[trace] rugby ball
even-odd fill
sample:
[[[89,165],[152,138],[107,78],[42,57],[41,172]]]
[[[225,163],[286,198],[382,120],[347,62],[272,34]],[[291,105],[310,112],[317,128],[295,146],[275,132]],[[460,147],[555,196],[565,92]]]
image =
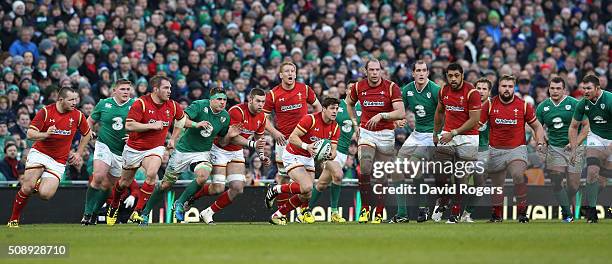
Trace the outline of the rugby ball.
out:
[[[313,143],[314,152],[315,154],[313,158],[317,161],[319,161],[324,160],[326,156],[328,156],[331,152],[332,148],[331,141],[328,139],[322,139],[317,141]]]

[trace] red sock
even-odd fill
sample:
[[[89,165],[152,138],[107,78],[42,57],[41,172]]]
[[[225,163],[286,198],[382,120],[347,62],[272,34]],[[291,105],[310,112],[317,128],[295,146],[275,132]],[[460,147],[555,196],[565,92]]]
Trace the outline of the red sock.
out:
[[[385,198],[383,194],[380,194],[376,195],[376,205],[375,214],[378,215],[382,215],[383,211],[385,207],[384,205],[385,199]]]
[[[453,205],[451,208],[451,214],[457,216],[459,216],[461,213],[461,209],[462,195],[458,193],[454,195],[453,204]],[[459,188],[458,186],[457,189]]]
[[[281,193],[296,194],[301,194],[302,192],[299,183],[295,182],[290,182],[292,183],[282,184],[280,188],[281,192]]]
[[[22,209],[24,208],[27,203],[29,196],[24,194],[21,190],[19,190],[15,197],[15,199],[13,205],[12,213],[10,218],[9,221],[18,220],[19,220],[21,213]]]
[[[527,209],[527,188],[526,183],[518,183],[520,184],[515,184],[514,193],[515,193],[515,197],[517,201],[517,205],[518,213],[521,214],[525,214]]]
[[[229,199],[229,190],[221,194],[217,199],[211,206],[212,211],[216,213],[233,202]]]
[[[495,205],[497,206],[493,206],[493,210],[492,210],[494,215],[499,218],[503,217],[502,216],[503,210],[502,211],[502,206],[500,205]]]
[[[153,191],[154,191],[155,185],[148,184],[147,182],[144,182],[140,190],[140,194],[135,210],[141,212],[144,207],[149,199]]]
[[[360,192],[361,206],[362,209],[365,208],[367,209],[369,207],[369,203],[370,187],[371,189],[370,182],[368,176],[366,176],[360,173],[358,173],[359,191]]]
[[[209,196],[210,194],[209,192],[210,184],[204,184],[201,188],[193,197],[194,200],[196,200],[202,197],[203,196]]]
[[[279,208],[279,212],[284,215],[286,215],[300,205],[302,202],[299,196],[297,195],[293,195],[284,205]]]
[[[112,199],[110,205],[113,208],[118,208],[121,200],[121,196],[124,190],[123,188],[120,188],[119,183],[119,181],[117,181],[113,189],[112,194],[111,193]]]
[[[278,208],[280,208],[285,205],[285,204],[289,199],[291,196],[291,194],[285,193],[281,193],[279,194],[278,194],[275,200]]]

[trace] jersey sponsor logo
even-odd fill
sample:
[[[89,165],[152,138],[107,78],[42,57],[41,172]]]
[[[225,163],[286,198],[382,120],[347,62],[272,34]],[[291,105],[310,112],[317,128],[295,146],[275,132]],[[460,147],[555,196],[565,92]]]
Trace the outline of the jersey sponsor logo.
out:
[[[448,111],[461,112],[465,112],[464,107],[458,106],[446,105],[446,110]]]
[[[565,105],[565,109],[569,111],[570,109],[571,111],[571,105]]]
[[[595,116],[593,119],[594,123],[599,124],[606,124],[607,122],[608,121],[603,118],[604,117],[599,116]]]
[[[556,117],[552,119],[553,126],[555,129],[559,129],[563,127],[564,125],[563,121],[562,121],[561,117]]]
[[[352,129],[352,121],[348,120],[344,120],[342,124],[342,128],[341,128],[344,133],[350,133]]]
[[[115,117],[111,120],[113,121],[112,128],[117,131],[123,129],[123,121],[122,117]]]
[[[407,91],[407,96],[414,96],[414,93],[411,91]]]
[[[496,124],[509,125],[515,125],[519,122],[518,121],[517,119],[508,119],[496,118],[495,121]]]
[[[149,123],[154,123],[158,121],[161,121],[163,126],[165,127],[169,126],[170,122],[161,120],[150,119],[148,122]]]
[[[203,129],[200,130],[200,135],[203,137],[210,137],[213,131],[213,130],[212,126],[208,126],[207,128]]]
[[[315,142],[319,140],[320,140],[320,138],[315,136],[311,136],[309,139],[312,141],[310,142]]]
[[[386,104],[384,102],[380,101],[364,101],[363,104],[364,107],[382,107]]]
[[[69,130],[62,130],[56,129],[52,134],[56,135],[60,135],[67,136],[71,135],[71,131]]]
[[[301,104],[296,104],[285,106],[281,106],[281,111],[283,112],[290,111],[302,108],[302,104],[300,103]]]
[[[426,116],[426,112],[424,106],[422,105],[416,105],[415,107],[415,111],[416,115],[420,117],[424,117]]]
[[[255,131],[251,130],[245,128],[241,128],[240,130],[241,134],[253,135],[255,133],[253,132]]]

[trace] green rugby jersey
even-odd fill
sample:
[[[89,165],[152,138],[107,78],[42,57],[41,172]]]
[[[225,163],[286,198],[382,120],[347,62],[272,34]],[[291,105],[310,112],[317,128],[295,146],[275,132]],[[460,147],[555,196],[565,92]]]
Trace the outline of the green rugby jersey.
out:
[[[565,96],[557,106],[550,97],[539,104],[536,110],[536,116],[542,125],[546,126],[547,130],[548,144],[557,147],[564,147],[569,143],[568,132],[571,122],[578,100],[570,96]]]
[[[578,121],[583,120],[585,115],[588,117],[591,131],[602,138],[612,140],[612,128],[609,123],[612,118],[612,93],[607,91],[602,90],[602,93],[595,103],[585,98],[584,98],[577,103],[573,118]]]
[[[132,98],[123,104],[119,105],[113,96],[99,101],[92,112],[90,117],[101,125],[97,134],[98,140],[108,146],[112,153],[116,155],[122,155],[123,150],[126,143],[123,138],[126,136],[125,125],[126,118],[131,107],[135,100]]]
[[[346,110],[346,103],[344,100],[340,100],[340,103],[337,116],[336,117],[336,121],[341,129],[341,134],[338,143],[337,147],[337,151],[343,154],[348,154],[348,151],[354,131],[354,129],[348,113]],[[354,108],[357,116],[357,124],[361,123],[360,122],[361,110],[361,106],[359,102],[357,102]]]
[[[420,91],[417,90],[414,81],[402,87],[402,97],[404,105],[409,107],[407,108],[415,114],[415,131],[422,133],[433,133],[434,117],[438,102],[438,94],[440,87],[429,79],[427,85]],[[409,131],[408,125],[406,123],[406,127]]]
[[[201,152],[210,151],[216,136],[225,136],[228,132],[230,121],[229,113],[225,110],[215,114],[210,107],[210,101],[207,99],[193,101],[185,110],[185,112],[193,122],[209,121],[213,129],[187,128],[183,131],[177,144],[176,149],[181,152]]]

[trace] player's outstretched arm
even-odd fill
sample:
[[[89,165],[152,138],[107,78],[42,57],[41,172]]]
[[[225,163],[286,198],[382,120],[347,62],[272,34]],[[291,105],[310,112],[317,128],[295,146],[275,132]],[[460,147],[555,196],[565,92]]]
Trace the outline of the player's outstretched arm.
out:
[[[315,98],[315,100],[312,104],[312,105],[314,109],[314,113],[321,112],[322,110],[323,109],[321,104],[318,99]]]
[[[345,99],[346,105],[346,110],[353,125],[354,130],[357,138],[359,138],[359,125],[356,118],[355,107],[356,101],[353,100],[350,95],[347,95]],[[349,92],[350,94],[350,89]]]

